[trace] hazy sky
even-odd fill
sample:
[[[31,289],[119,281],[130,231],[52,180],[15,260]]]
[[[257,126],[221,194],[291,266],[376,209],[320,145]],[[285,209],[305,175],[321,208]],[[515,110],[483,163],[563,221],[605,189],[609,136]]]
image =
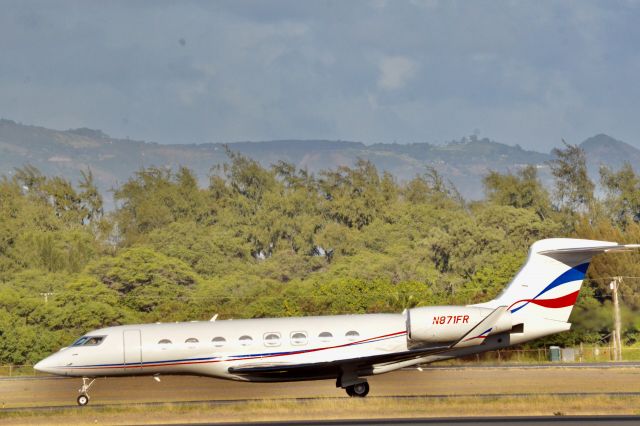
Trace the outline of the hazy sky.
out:
[[[564,139],[575,144],[597,133],[605,133],[640,147],[640,2],[628,1],[304,1],[78,1],[0,1],[0,117],[61,129],[80,127],[98,128],[113,136],[169,143],[221,142],[291,138],[319,138],[377,142],[443,142],[474,133],[503,142],[546,151]]]

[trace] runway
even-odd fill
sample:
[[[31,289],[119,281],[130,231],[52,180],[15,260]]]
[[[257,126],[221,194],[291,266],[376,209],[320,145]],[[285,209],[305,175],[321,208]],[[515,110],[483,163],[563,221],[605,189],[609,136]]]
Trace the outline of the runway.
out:
[[[404,370],[369,378],[371,397],[382,396],[442,396],[503,395],[522,394],[631,393],[640,392],[640,368],[569,368],[560,367],[543,369],[521,368],[428,368],[421,372],[416,370]],[[283,383],[252,383],[229,381],[200,377],[178,376],[166,376],[158,384],[152,377],[98,378],[90,390],[91,404],[112,404],[162,402],[316,398],[336,398],[346,397],[344,390],[335,388],[335,381],[322,381]],[[8,408],[46,406],[62,406],[74,404],[81,380],[77,378],[18,378],[10,380],[0,380],[0,407]]]
[[[605,368],[569,368],[562,366],[539,368],[534,366],[506,367],[440,367],[417,370],[404,370],[369,378],[371,392],[367,398],[350,398],[331,381],[280,383],[254,383],[225,381],[211,378],[180,376],[162,377],[158,384],[152,377],[98,378],[90,391],[91,401],[88,407],[76,407],[75,400],[81,380],[77,378],[35,377],[0,379],[0,421],[9,424],[23,424],[18,420],[23,417],[56,424],[69,424],[69,418],[75,418],[80,425],[98,419],[101,423],[118,424],[202,423],[239,421],[243,423],[260,420],[305,419],[296,423],[259,423],[263,425],[280,424],[306,424],[315,419],[349,419],[316,424],[338,425],[355,424],[366,418],[393,418],[389,420],[366,420],[366,424],[429,424],[463,425],[485,423],[485,416],[548,415],[544,419],[511,417],[503,421],[493,416],[494,424],[537,425],[554,421],[567,425],[578,424],[619,425],[640,424],[639,417],[589,417],[589,422],[570,417],[577,414],[637,414],[640,403],[640,368],[635,364]],[[442,420],[424,417],[453,416]]]

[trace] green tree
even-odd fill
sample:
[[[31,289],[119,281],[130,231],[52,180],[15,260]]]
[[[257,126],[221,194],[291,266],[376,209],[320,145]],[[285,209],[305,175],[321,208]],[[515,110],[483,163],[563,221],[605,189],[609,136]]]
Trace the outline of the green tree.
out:
[[[81,170],[81,179],[79,186],[82,191],[79,195],[81,201],[85,212],[83,222],[92,222],[101,219],[104,213],[104,207],[102,195],[100,194],[94,181],[93,174],[90,169],[86,172]]]
[[[380,190],[380,178],[374,165],[368,161],[360,159],[356,162],[355,169],[344,166],[340,167],[335,171],[323,171],[319,182],[320,190],[324,196],[323,209],[326,215],[333,220],[351,227],[359,229],[369,224],[377,217],[384,202],[384,198]]]
[[[626,163],[618,172],[614,172],[609,168],[603,165],[600,169],[601,183],[607,194],[605,201],[606,210],[610,213],[612,220],[623,227],[632,222],[636,222],[640,221],[640,177],[637,176],[630,163]]]
[[[182,168],[175,174],[169,169],[151,167],[137,172],[135,176],[114,192],[114,201],[121,203],[115,214],[115,220],[127,246],[145,237],[145,235],[153,230],[167,225],[180,219],[188,219],[206,222],[210,220],[209,216],[211,211],[208,207],[206,192],[198,187],[196,179],[192,172],[186,168]]]
[[[487,200],[494,203],[519,208],[533,209],[543,220],[548,216],[551,211],[551,206],[548,193],[539,180],[537,176],[537,170],[535,166],[531,165],[519,170],[516,174],[504,174],[494,171],[489,172],[483,179]]]
[[[123,324],[129,322],[134,322],[140,318],[136,314],[121,303],[121,297],[117,291],[108,287],[93,276],[81,275],[61,289],[52,299],[53,309],[51,310],[46,322],[51,330],[63,330],[75,336],[82,334],[89,330]]]
[[[583,149],[576,145],[567,144],[563,139],[564,149],[554,148],[551,153],[557,158],[549,162],[550,167],[555,180],[555,196],[559,206],[572,213],[582,213],[587,212],[592,209],[595,200],[594,195],[594,190],[595,186],[588,176],[586,161],[586,157]]]
[[[196,286],[200,278],[182,261],[166,256],[146,247],[137,247],[122,251],[117,256],[110,258],[104,258],[88,266],[87,271],[110,289],[114,290],[122,296],[122,304],[135,311],[145,313],[146,321],[173,320],[187,319],[192,312],[188,307],[192,288]]]

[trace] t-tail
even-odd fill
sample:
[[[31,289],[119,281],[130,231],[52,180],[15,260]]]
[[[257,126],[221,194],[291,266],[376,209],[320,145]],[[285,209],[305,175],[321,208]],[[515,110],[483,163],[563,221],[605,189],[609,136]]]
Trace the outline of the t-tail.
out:
[[[626,251],[640,248],[639,244],[623,245],[613,242],[577,239],[553,238],[538,241],[531,246],[527,261],[511,282],[497,298],[489,302],[474,306],[491,308],[506,307],[506,312],[510,313],[513,325],[522,328],[524,341],[570,329],[568,320],[579,293],[582,284],[593,256],[602,253],[614,251]]]

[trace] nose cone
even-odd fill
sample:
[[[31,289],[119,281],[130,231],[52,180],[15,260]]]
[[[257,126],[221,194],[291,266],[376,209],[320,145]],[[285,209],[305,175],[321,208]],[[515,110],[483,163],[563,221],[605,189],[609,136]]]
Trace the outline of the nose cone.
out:
[[[42,360],[34,365],[34,369],[39,372],[41,372],[53,374],[60,374],[57,368],[55,368],[55,360],[53,360],[53,355]]]

